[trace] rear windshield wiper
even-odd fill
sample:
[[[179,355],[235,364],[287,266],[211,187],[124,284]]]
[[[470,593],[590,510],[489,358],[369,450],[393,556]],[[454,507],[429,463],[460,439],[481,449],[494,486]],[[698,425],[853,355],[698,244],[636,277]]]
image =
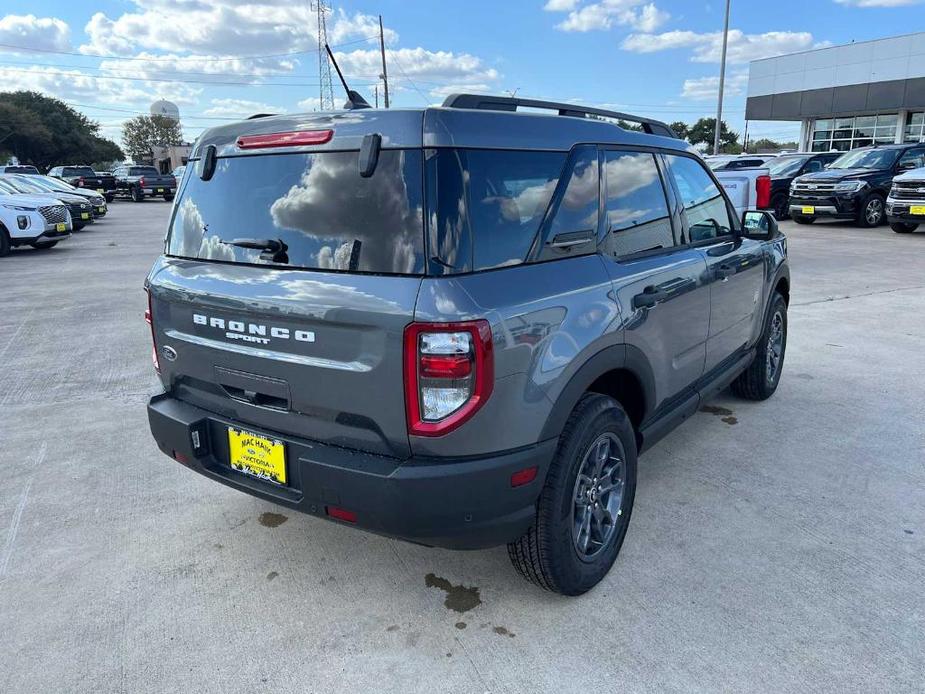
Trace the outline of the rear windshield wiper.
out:
[[[287,252],[289,247],[280,239],[239,238],[228,241],[222,241],[223,244],[238,247],[263,251],[259,259],[276,263],[288,264],[289,260]]]

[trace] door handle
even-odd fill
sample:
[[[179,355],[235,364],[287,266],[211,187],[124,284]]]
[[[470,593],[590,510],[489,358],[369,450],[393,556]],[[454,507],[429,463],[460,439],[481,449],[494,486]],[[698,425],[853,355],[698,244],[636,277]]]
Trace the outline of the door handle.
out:
[[[638,294],[633,297],[633,309],[648,308],[654,307],[658,303],[665,300],[670,296],[670,292],[655,285],[650,285],[644,289],[642,293]]]
[[[735,274],[736,274],[736,268],[728,265],[718,265],[715,270],[715,276],[719,279],[727,279]]]

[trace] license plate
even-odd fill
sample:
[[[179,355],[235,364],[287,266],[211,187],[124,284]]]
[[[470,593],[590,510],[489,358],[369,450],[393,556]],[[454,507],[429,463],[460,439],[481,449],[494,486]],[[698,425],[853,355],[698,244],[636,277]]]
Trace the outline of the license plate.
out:
[[[915,215],[925,215],[925,205],[914,205],[910,207],[910,214]]]
[[[230,465],[234,469],[244,473],[276,484],[283,485],[287,484],[285,453],[285,444],[280,441],[255,434],[250,432],[229,427],[228,432]]]
[[[96,208],[98,213],[102,213],[105,211],[105,207],[101,206],[100,206]]]
[[[66,224],[62,223],[58,223],[57,225],[56,223],[55,230],[58,232],[62,232],[66,231],[67,227]]]
[[[802,209],[802,214],[810,214],[810,215],[815,213],[815,207],[813,206],[803,206]]]
[[[82,213],[81,214],[81,219],[84,220],[88,220],[90,217],[90,213],[84,212]]]
[[[101,194],[104,193],[104,189],[103,188],[100,188],[96,189],[96,192],[101,193]]]
[[[155,191],[158,193],[164,193],[163,188],[159,188]]]

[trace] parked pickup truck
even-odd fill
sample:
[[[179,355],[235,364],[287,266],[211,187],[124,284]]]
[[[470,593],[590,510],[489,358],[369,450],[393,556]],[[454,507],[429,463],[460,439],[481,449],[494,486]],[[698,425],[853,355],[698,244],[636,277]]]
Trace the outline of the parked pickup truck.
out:
[[[75,187],[92,190],[104,196],[107,202],[111,202],[115,194],[115,181],[109,177],[101,176],[89,166],[77,165],[63,165],[54,167],[49,171],[48,175],[61,180]]]
[[[725,170],[716,170],[712,173],[725,190],[735,209],[738,218],[747,210],[760,209],[766,209],[770,206],[771,196],[771,180],[768,166],[763,165],[755,168],[745,168]]]
[[[116,191],[118,195],[130,197],[134,202],[142,202],[146,196],[162,196],[165,201],[173,201],[177,185],[176,179],[171,174],[160,174],[156,168],[152,166],[122,165],[116,168],[113,172],[116,182]]]

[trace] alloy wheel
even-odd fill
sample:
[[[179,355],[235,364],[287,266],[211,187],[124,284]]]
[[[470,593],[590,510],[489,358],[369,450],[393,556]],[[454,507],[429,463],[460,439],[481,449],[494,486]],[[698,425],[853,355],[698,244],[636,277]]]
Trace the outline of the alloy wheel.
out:
[[[606,432],[597,437],[584,454],[574,486],[572,535],[574,546],[579,556],[584,560],[591,560],[607,546],[614,534],[623,512],[622,508],[625,488],[625,470],[622,444],[616,434]]]
[[[779,311],[774,314],[771,322],[766,351],[766,370],[768,382],[773,384],[780,366],[784,343],[784,339],[783,316]]]
[[[867,222],[872,226],[879,224],[882,218],[883,212],[883,202],[878,198],[872,198],[868,203],[865,209],[865,217]]]

